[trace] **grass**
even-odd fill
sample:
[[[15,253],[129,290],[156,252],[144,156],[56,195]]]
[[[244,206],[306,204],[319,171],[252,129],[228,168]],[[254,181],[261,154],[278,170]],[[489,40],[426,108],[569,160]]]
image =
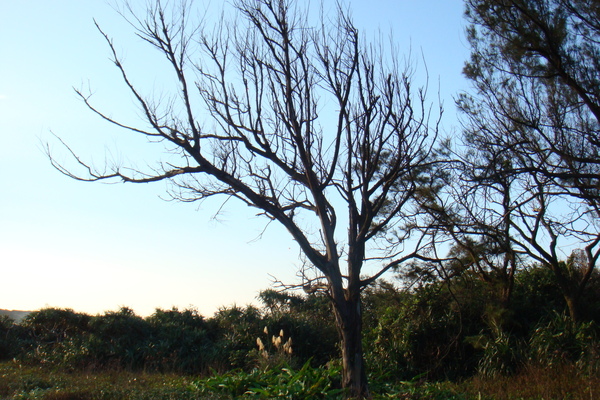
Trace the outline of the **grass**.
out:
[[[98,373],[84,372],[68,372],[46,367],[23,366],[15,363],[2,363],[0,367],[0,399],[5,400],[11,399],[70,400],[130,400],[210,399],[210,396],[199,396],[198,391],[193,387],[193,378],[174,375],[137,373],[122,371],[114,371]]]
[[[495,377],[476,377],[464,382],[461,386],[464,392],[474,396],[481,394],[482,399],[497,400],[550,400],[554,399],[569,400],[593,400],[600,399],[600,374],[593,375],[585,374],[570,364],[549,368],[541,366],[526,366],[518,374],[508,377],[499,376]]]
[[[206,378],[168,374],[148,373],[137,373],[125,371],[85,372],[87,371],[72,372],[45,366],[27,366],[12,362],[0,363],[0,399],[73,400],[171,400],[206,399],[223,400],[243,397],[264,399],[281,398],[298,400],[305,399],[336,399],[341,397],[341,390],[332,386],[334,375],[340,372],[335,370],[312,368],[308,363],[298,370],[282,368],[248,372],[235,371]]]
[[[342,397],[341,391],[335,387],[339,371],[311,368],[306,365],[298,370],[283,368],[248,372],[236,371],[204,378],[167,374],[120,371],[93,372],[89,371],[70,372],[45,366],[27,366],[12,362],[0,363],[0,400],[30,399],[37,400],[188,400],[196,399],[225,400],[241,398],[270,399],[280,398],[297,400],[304,399],[338,399]],[[490,378],[476,377],[460,383],[446,382],[435,383],[418,381],[391,384],[381,383],[371,385],[375,399],[450,400],[548,400],[552,399],[583,400],[600,399],[600,377],[581,374],[574,367],[564,366],[554,368],[528,367],[515,376]]]

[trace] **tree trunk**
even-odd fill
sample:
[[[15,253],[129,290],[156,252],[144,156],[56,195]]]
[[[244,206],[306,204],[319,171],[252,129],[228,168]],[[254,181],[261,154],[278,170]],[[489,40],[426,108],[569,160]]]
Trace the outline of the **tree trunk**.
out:
[[[577,282],[577,278],[567,271],[565,267],[568,267],[559,262],[549,263],[549,268],[553,271],[556,281],[556,282],[567,305],[570,317],[573,322],[579,322],[580,318],[580,302],[581,294],[585,286]]]
[[[342,355],[342,387],[347,390],[347,397],[355,399],[361,399],[370,398],[363,354],[362,341],[362,318],[360,294],[357,294],[350,299],[334,300],[334,305],[337,327],[340,335]]]
[[[580,321],[580,313],[578,297],[577,295],[564,294],[564,296],[572,322],[576,323]]]

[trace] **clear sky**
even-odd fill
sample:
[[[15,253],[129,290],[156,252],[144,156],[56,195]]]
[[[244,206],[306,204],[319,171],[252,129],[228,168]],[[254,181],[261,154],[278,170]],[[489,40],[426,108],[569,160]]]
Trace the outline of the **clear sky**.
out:
[[[292,282],[300,262],[297,248],[284,230],[273,223],[257,241],[266,224],[249,209],[230,204],[216,221],[213,217],[221,203],[212,200],[199,205],[164,201],[165,183],[141,185],[86,183],[71,180],[52,169],[42,147],[48,141],[59,158],[64,152],[52,137],[52,131],[74,147],[83,158],[102,164],[105,157],[150,163],[161,150],[128,133],[116,130],[88,110],[75,94],[73,88],[90,87],[105,111],[126,120],[135,121],[137,114],[115,68],[109,60],[109,50],[94,25],[94,18],[115,41],[117,47],[149,91],[162,84],[160,63],[105,0],[0,0],[0,309],[32,310],[47,306],[64,307],[94,314],[127,306],[146,316],[156,308],[194,307],[209,317],[219,306],[254,304],[259,291],[270,287],[272,276]],[[379,30],[386,35],[391,30],[399,49],[419,59],[423,53],[430,76],[430,93],[435,96],[438,88],[446,108],[445,130],[453,130],[456,112],[451,98],[468,86],[460,74],[469,50],[464,36],[463,5],[461,0],[354,0],[349,4],[357,25],[369,35]],[[221,1],[212,0],[212,7],[219,6]],[[195,1],[202,8],[203,0]]]

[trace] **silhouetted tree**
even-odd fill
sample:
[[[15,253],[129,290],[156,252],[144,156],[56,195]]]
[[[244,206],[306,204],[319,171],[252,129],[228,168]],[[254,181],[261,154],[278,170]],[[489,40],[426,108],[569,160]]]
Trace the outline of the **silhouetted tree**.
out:
[[[472,153],[469,162],[478,179],[480,187],[490,183],[511,182],[501,190],[507,202],[499,201],[488,210],[495,215],[498,225],[510,230],[511,251],[527,255],[553,271],[574,320],[579,318],[578,303],[600,256],[600,231],[597,223],[600,201],[598,187],[600,172],[600,66],[600,25],[597,20],[600,12],[597,2],[586,0],[467,0],[467,16],[471,24],[468,32],[472,50],[471,58],[464,70],[474,84],[477,94],[473,97],[462,95],[457,102],[466,115],[465,130],[468,144]],[[581,273],[569,276],[562,267],[571,250],[580,248],[577,259]],[[484,195],[479,203],[489,201]]]
[[[70,177],[87,181],[116,180],[141,183],[169,180],[175,185],[174,196],[184,201],[200,200],[219,195],[239,200],[287,229],[317,274],[303,283],[307,291],[324,290],[331,300],[342,344],[343,384],[355,398],[369,396],[361,340],[361,291],[385,272],[414,257],[426,257],[427,235],[416,229],[417,208],[414,200],[418,189],[430,185],[431,150],[437,135],[437,123],[429,125],[432,110],[426,103],[426,89],[413,89],[410,68],[400,66],[396,52],[387,50],[379,43],[365,43],[346,11],[340,7],[335,17],[310,26],[307,9],[291,0],[235,0],[238,19],[233,22],[222,21],[209,31],[189,20],[192,6],[186,1],[169,11],[157,0],[143,16],[130,8],[125,13],[139,36],[161,53],[168,61],[178,84],[178,94],[168,101],[145,97],[130,77],[109,36],[102,31],[113,54],[113,60],[144,116],[144,125],[137,127],[120,122],[94,106],[89,95],[78,92],[89,108],[109,122],[164,144],[178,156],[145,172],[118,165],[97,169],[72,153],[84,172],[57,162],[51,155],[54,166]]]

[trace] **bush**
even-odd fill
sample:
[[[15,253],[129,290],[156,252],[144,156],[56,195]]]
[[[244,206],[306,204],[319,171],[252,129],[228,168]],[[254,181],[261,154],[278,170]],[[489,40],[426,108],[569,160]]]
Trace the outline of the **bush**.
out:
[[[80,367],[82,362],[81,357],[86,354],[85,339],[89,333],[91,317],[86,314],[75,312],[71,309],[45,308],[31,313],[22,321],[21,326],[23,330],[24,342],[23,351],[17,356],[23,361],[38,364],[49,364],[73,367]]]
[[[259,310],[253,306],[249,306],[245,308],[234,306],[227,308],[221,308],[210,321],[218,338],[216,344],[218,350],[224,355],[221,367],[228,370],[236,369],[240,369],[250,370],[255,366],[256,360],[248,357],[248,354],[256,348],[256,339],[262,331],[264,326],[262,316]]]
[[[539,324],[532,333],[529,344],[530,360],[535,363],[548,366],[559,366],[567,364],[576,364],[579,369],[595,373],[600,371],[600,352],[599,331],[597,325],[592,321],[579,323],[573,322],[566,314],[555,313],[553,317],[547,321]]]
[[[483,334],[467,338],[467,342],[471,344],[475,349],[482,350],[482,354],[479,360],[477,369],[480,374],[489,377],[494,377],[499,375],[508,376],[512,374],[516,371],[523,361],[522,353],[523,345],[517,342],[515,338],[505,332],[499,331],[492,337]]]
[[[319,293],[306,296],[300,296],[285,292],[276,292],[269,289],[260,293],[260,300],[266,305],[263,319],[264,327],[273,335],[283,330],[286,336],[293,338],[293,356],[294,366],[300,366],[310,360],[313,367],[326,365],[331,359],[339,357],[338,342],[338,334],[331,311],[330,299]]]
[[[323,296],[315,295],[303,297],[287,293],[271,291],[263,291],[259,297],[267,307],[260,309],[250,306],[244,308],[236,306],[221,309],[207,322],[216,339],[216,348],[227,362],[224,369],[243,369],[247,372],[265,362],[259,355],[257,341],[259,337],[266,345],[283,330],[286,340],[291,337],[293,342],[293,354],[281,360],[297,368],[308,361],[315,367],[324,365],[339,354],[337,345],[338,337],[329,306],[329,300]],[[279,364],[271,356],[270,363]]]
[[[28,330],[33,339],[39,344],[49,344],[58,343],[67,339],[70,337],[84,333],[89,331],[89,325],[91,318],[89,315],[75,312],[71,309],[49,308],[45,308],[38,311],[34,311],[24,318],[21,325]]]
[[[163,310],[157,309],[154,314],[146,319],[151,329],[151,334],[145,353],[145,367],[154,371],[167,371],[183,373],[199,373],[206,372],[218,362],[223,355],[215,344],[215,337],[208,329],[208,324],[197,311],[188,309],[183,311],[174,308],[170,310]]]
[[[130,308],[122,307],[119,311],[108,311],[103,315],[94,316],[90,322],[90,334],[87,344],[90,357],[89,362],[99,367],[118,367],[130,369],[143,369],[145,362],[145,351],[148,346],[151,335],[150,324],[137,315]]]
[[[201,375],[211,370],[221,372],[239,369],[249,373],[255,369],[299,369],[309,361],[311,369],[326,366],[339,357],[338,336],[328,298],[320,294],[306,296],[269,290],[261,293],[262,308],[234,306],[220,309],[212,318],[205,319],[194,310],[157,310],[147,318],[138,317],[128,308],[107,312],[103,315],[91,316],[68,309],[47,308],[32,313],[18,326],[7,318],[0,319],[0,358],[15,358],[33,364],[50,364],[74,370],[94,369],[138,370]],[[511,303],[499,303],[493,293],[493,287],[468,271],[448,282],[428,281],[413,289],[399,289],[385,281],[365,290],[363,299],[364,333],[363,347],[371,381],[375,384],[427,379],[463,379],[478,373],[489,376],[515,373],[524,362],[548,365],[572,364],[585,371],[596,372],[600,369],[600,348],[597,324],[592,320],[574,325],[564,314],[564,301],[548,269],[531,267],[517,273]],[[291,352],[283,352],[272,343],[272,336],[279,337],[279,331],[285,332],[282,341],[292,340]],[[259,337],[265,347],[267,358],[258,346]]]
[[[465,342],[464,337],[478,332],[481,328],[481,304],[458,304],[454,295],[449,292],[445,284],[437,282],[425,285],[412,291],[399,291],[391,287],[377,288],[367,293],[365,300],[369,315],[365,325],[365,347],[367,364],[371,369],[371,375],[381,380],[402,381],[410,380],[416,376],[426,376],[430,379],[465,376],[473,372],[476,362],[472,357],[473,351]]]
[[[15,324],[13,320],[7,316],[3,315],[0,315],[0,361],[10,359],[22,352],[23,341],[22,340],[23,330],[19,325]]]

